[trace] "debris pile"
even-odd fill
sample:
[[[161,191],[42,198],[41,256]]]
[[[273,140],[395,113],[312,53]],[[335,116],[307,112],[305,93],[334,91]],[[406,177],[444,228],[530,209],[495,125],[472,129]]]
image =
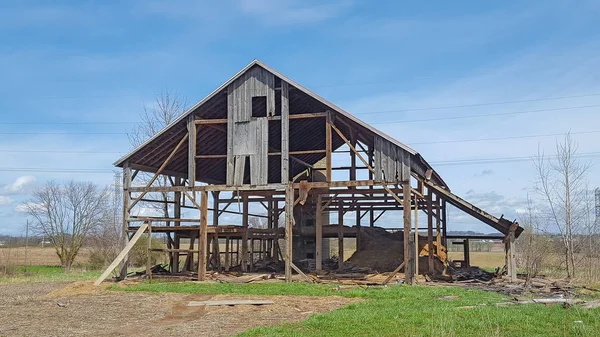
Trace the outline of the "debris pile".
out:
[[[374,272],[387,272],[392,271],[404,261],[404,237],[402,232],[397,232],[391,233],[380,227],[366,227],[361,229],[359,236],[360,245],[357,250],[346,262],[355,267],[364,268]],[[418,248],[420,253],[419,262],[419,273],[422,274],[428,273],[428,261],[427,238],[423,237],[419,237]],[[443,259],[437,257],[439,255],[434,252],[436,259],[434,259],[434,268],[437,273],[443,273],[444,267]]]

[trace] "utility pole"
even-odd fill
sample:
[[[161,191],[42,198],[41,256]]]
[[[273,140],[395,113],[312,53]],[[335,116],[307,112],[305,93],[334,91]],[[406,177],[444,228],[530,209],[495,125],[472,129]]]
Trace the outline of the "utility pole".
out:
[[[596,188],[595,191],[595,223],[596,225],[600,225],[600,188]]]
[[[27,267],[29,266],[28,259],[28,252],[29,234],[29,220],[26,220],[26,229],[25,248],[25,271],[27,271]]]

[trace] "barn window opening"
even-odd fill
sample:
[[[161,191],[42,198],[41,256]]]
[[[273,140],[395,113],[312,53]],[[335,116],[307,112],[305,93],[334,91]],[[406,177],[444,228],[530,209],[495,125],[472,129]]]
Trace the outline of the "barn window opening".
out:
[[[252,97],[252,117],[267,117],[267,97],[265,96],[259,96],[255,97]]]

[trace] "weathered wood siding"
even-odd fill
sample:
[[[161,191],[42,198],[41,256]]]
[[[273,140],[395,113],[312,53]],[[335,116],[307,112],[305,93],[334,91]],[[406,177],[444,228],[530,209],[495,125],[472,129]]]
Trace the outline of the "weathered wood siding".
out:
[[[374,166],[375,174],[374,179],[378,182],[401,182],[410,180],[411,166],[411,155],[398,146],[375,134],[374,145]]]
[[[266,97],[267,116],[273,116],[275,112],[275,90],[274,85],[275,79],[273,74],[260,67],[253,67],[227,87],[227,109],[228,113],[227,134],[228,139],[227,158],[227,171],[226,182],[230,187],[244,184],[244,174],[246,159],[250,157],[250,183],[256,185],[263,185],[268,183],[268,119],[263,117],[252,117],[252,97]]]
[[[282,80],[281,83],[281,183],[286,183],[290,180],[289,173],[289,84]]]

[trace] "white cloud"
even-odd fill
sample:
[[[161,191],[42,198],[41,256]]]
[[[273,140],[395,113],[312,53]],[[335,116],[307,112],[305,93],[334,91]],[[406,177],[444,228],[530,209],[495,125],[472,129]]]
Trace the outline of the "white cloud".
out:
[[[8,205],[12,203],[13,201],[12,199],[6,196],[4,196],[0,195],[0,205]]]
[[[25,192],[30,186],[36,182],[36,177],[34,176],[21,176],[17,178],[13,182],[5,186],[4,187],[3,189],[5,193],[13,194],[17,194]]]
[[[20,204],[19,204],[14,208],[15,212],[20,213],[27,213],[31,209],[37,210],[41,210],[43,207],[43,205],[39,203],[29,202],[25,202]]]

